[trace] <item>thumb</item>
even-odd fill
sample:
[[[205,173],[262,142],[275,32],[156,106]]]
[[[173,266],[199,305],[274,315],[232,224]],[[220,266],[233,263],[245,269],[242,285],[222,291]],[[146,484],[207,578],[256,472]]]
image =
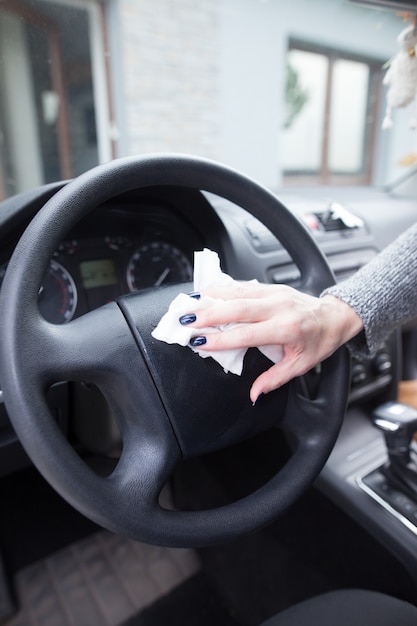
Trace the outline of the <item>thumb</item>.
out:
[[[250,398],[253,404],[256,402],[260,395],[269,393],[270,392],[281,387],[295,377],[303,373],[298,363],[298,368],[296,359],[291,360],[283,358],[285,359],[275,364],[255,379],[250,391]]]

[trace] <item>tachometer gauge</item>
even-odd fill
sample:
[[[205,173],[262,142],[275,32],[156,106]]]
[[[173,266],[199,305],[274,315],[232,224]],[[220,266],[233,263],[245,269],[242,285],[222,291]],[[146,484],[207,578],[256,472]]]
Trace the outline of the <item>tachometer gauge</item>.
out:
[[[39,293],[38,302],[40,312],[46,321],[55,324],[62,324],[71,320],[75,312],[77,304],[77,292],[75,284],[71,276],[67,270],[55,260],[52,260],[49,265],[45,273]],[[0,287],[8,265],[4,264],[0,269]]]
[[[163,242],[152,242],[143,245],[136,249],[129,262],[127,268],[127,282],[130,290],[134,291],[148,287],[171,283],[179,283],[188,281],[192,279],[192,267],[190,262],[183,252],[173,245]]]

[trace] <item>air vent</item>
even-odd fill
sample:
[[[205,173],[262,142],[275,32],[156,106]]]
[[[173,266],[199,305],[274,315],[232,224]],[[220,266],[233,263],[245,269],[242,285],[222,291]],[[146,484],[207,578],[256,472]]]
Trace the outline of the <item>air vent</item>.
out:
[[[276,250],[281,247],[277,239],[267,227],[261,222],[255,218],[250,218],[245,221],[245,227],[255,249],[259,252],[268,252]]]

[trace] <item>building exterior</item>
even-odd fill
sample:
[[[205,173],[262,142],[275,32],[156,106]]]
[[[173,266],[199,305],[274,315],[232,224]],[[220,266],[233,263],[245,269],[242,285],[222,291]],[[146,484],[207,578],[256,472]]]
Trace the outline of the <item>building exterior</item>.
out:
[[[415,136],[408,128],[409,112],[398,111],[391,131],[380,130],[384,111],[383,63],[397,52],[396,39],[405,23],[391,11],[371,10],[343,0],[197,0],[0,0],[0,198],[60,178],[69,178],[98,163],[123,155],[152,152],[185,152],[219,160],[272,187],[303,182],[325,184],[385,184],[407,172],[406,156],[414,151]]]

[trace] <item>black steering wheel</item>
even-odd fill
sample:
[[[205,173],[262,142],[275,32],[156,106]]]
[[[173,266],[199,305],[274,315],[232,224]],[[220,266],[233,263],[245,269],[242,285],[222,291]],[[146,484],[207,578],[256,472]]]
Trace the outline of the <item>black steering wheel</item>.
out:
[[[212,359],[202,359],[190,350],[154,340],[150,334],[176,294],[191,289],[191,285],[172,286],[131,294],[61,326],[45,322],[38,309],[38,292],[50,257],[71,228],[94,207],[119,193],[136,188],[157,185],[183,186],[212,192],[239,205],[261,220],[279,239],[300,269],[303,290],[316,294],[335,281],[325,259],[305,227],[270,192],[235,171],[207,160],[180,155],[150,155],[117,160],[89,171],[68,184],[48,201],[25,231],[14,252],[3,283],[0,301],[0,377],[7,411],[22,444],[41,473],[60,494],[83,514],[106,528],[145,542],[181,547],[206,545],[234,538],[268,524],[289,507],[315,479],[332,449],[343,419],[348,389],[349,358],[343,349],[324,362],[316,396],[313,400],[299,395],[293,382],[264,397],[254,408],[249,402],[249,384],[268,364],[256,349],[247,352],[242,378],[227,374]],[[164,508],[159,501],[160,492],[181,460],[200,455],[237,443],[265,429],[278,426],[287,430],[295,444],[292,456],[280,471],[260,488],[244,498],[221,507],[200,511],[175,511]],[[70,446],[47,407],[47,390],[55,381],[90,381],[101,389],[117,420],[123,442],[121,456],[114,471],[106,478],[95,473]]]

